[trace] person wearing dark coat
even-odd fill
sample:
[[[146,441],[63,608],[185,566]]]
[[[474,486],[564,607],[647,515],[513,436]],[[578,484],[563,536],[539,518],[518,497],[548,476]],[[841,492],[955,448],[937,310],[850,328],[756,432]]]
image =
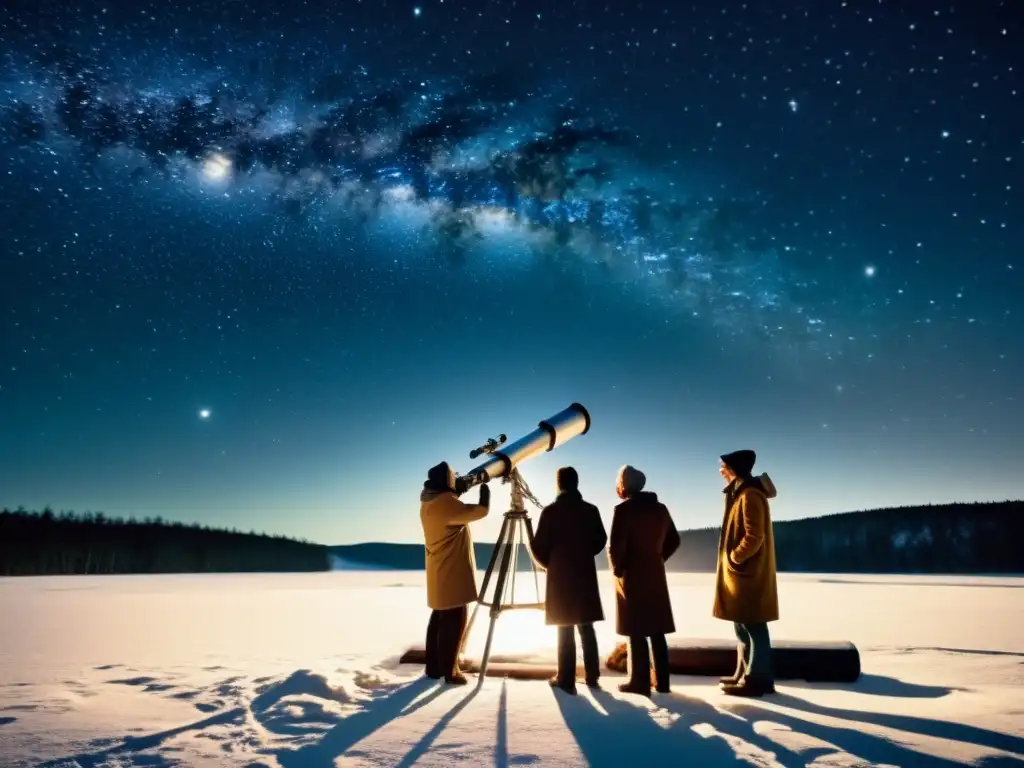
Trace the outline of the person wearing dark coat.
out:
[[[752,473],[757,454],[751,450],[741,450],[720,456],[720,473],[725,481],[725,509],[719,543],[713,616],[732,622],[738,641],[736,670],[733,676],[720,679],[725,694],[740,696],[759,696],[775,692],[771,642],[768,623],[779,619],[775,549],[769,502],[776,494],[776,489],[766,472],[755,478]]]
[[[617,481],[617,493],[624,501],[614,508],[608,554],[616,584],[617,634],[628,637],[629,682],[619,686],[619,691],[651,696],[651,657],[653,653],[656,691],[662,694],[670,691],[670,670],[666,635],[676,631],[664,564],[680,546],[680,537],[668,510],[655,493],[643,490],[646,482],[645,474],[627,464],[620,469]]]
[[[599,591],[595,557],[605,548],[607,535],[597,507],[585,501],[578,489],[579,475],[573,467],[564,467],[558,470],[556,478],[558,495],[554,502],[543,509],[529,543],[532,557],[547,573],[545,592],[545,624],[558,626],[558,672],[550,681],[551,685],[572,694],[576,693],[576,646],[575,633],[579,633],[582,648],[586,685],[598,688],[600,665],[594,622],[605,620]]]

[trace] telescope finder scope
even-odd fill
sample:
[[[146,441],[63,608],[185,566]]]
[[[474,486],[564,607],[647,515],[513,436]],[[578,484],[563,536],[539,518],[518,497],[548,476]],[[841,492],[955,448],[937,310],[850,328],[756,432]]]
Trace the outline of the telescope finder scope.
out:
[[[506,435],[502,433],[495,438],[491,438],[482,445],[477,448],[470,451],[469,458],[474,459],[485,453],[493,453],[497,447],[505,443],[507,439]]]

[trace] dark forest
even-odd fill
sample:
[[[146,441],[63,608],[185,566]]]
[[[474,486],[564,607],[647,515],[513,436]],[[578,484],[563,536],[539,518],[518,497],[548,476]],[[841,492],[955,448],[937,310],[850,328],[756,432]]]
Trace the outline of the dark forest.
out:
[[[908,573],[1015,574],[1024,573],[1024,549],[1018,544],[1024,532],[1024,501],[911,506],[842,513],[790,521],[775,522],[773,526],[778,570],[791,572],[842,573]],[[719,527],[682,532],[682,544],[669,563],[670,571],[715,571]]]
[[[153,519],[112,519],[102,514],[19,510],[0,510],[0,575],[327,571],[333,556],[343,559],[348,566],[420,571],[425,565],[422,544],[371,543],[330,547],[290,538]],[[833,573],[1024,574],[1024,549],[1018,545],[1024,534],[1024,500],[892,508],[836,514],[773,524],[779,571]],[[667,564],[672,572],[709,572],[715,569],[719,528],[681,531],[681,547]],[[476,543],[475,548],[479,568],[485,568],[493,551],[493,543]],[[519,554],[519,569],[530,568],[525,547]],[[600,569],[608,568],[604,553],[597,558]]]
[[[219,529],[153,518],[144,520],[108,518],[103,513],[41,512],[0,510],[0,575],[14,576],[27,575],[247,572],[320,571],[329,569],[327,547],[284,537]]]

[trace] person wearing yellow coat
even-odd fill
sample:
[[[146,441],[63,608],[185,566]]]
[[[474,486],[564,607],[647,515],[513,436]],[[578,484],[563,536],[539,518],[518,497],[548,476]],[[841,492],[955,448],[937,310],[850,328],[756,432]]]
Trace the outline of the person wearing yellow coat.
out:
[[[426,674],[433,679],[444,677],[447,683],[461,685],[467,682],[458,665],[458,654],[467,623],[467,605],[478,598],[475,555],[469,524],[486,516],[489,510],[490,490],[486,484],[480,485],[479,504],[466,504],[458,498],[454,472],[445,461],[429,470],[420,497],[420,517],[424,535],[427,596],[427,602],[432,611],[428,625],[426,641]]]
[[[720,679],[726,694],[741,696],[758,696],[775,691],[771,644],[768,623],[779,619],[775,548],[769,502],[777,494],[774,485],[766,472],[756,478],[751,475],[757,454],[751,450],[741,450],[720,456],[720,473],[725,480],[725,510],[719,542],[713,615],[717,618],[733,622],[737,640],[737,668],[733,676]]]

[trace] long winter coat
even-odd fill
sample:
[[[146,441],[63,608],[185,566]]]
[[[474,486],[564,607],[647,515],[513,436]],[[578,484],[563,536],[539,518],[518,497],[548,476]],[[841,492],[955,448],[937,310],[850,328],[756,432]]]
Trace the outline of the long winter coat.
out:
[[[775,487],[766,473],[747,481],[736,481],[726,489],[725,511],[719,545],[715,596],[713,615],[718,618],[739,623],[755,623],[776,621],[779,617],[776,564],[772,524],[768,500],[776,495]]]
[[[585,501],[578,491],[562,491],[554,502],[542,510],[530,546],[532,557],[547,573],[545,599],[545,617],[547,625],[568,626],[603,621],[604,615],[599,591],[595,558],[604,548],[607,542],[607,535],[597,507]]]
[[[459,607],[475,601],[478,596],[476,581],[476,564],[473,543],[468,524],[487,516],[488,507],[463,503],[452,490],[433,490],[425,488],[421,493],[420,516],[424,534],[428,607],[441,610]]]
[[[664,563],[680,546],[680,537],[667,508],[653,492],[641,492],[619,504],[614,509],[609,542],[609,560],[616,580],[617,634],[625,636],[647,636],[673,633],[675,628]]]

